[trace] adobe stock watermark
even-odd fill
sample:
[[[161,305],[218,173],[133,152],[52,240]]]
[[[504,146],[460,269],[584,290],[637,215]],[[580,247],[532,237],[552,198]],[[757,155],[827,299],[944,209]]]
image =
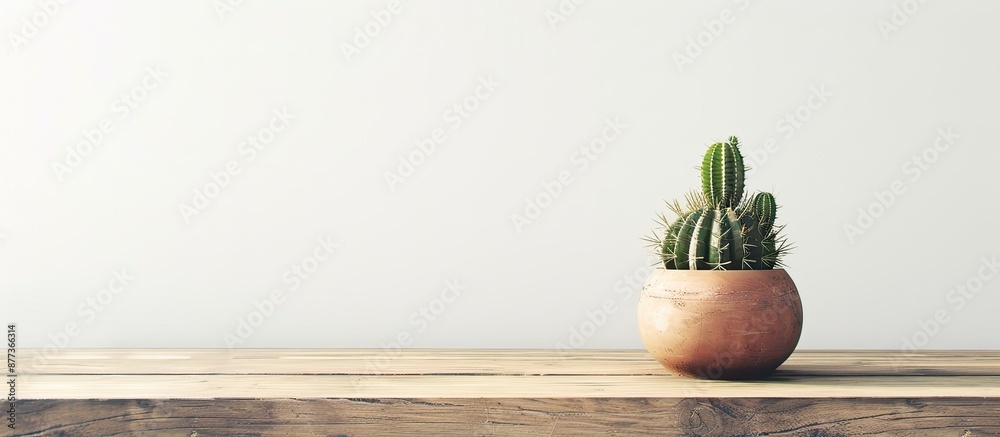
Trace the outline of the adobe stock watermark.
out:
[[[217,15],[220,22],[225,20],[227,14],[229,14],[235,11],[237,7],[241,6],[245,0],[213,0],[212,5]]]
[[[18,375],[17,366],[17,362],[20,356],[17,350],[17,334],[16,323],[11,323],[7,325],[7,340],[6,344],[7,360],[7,371],[6,375],[9,388],[7,392],[7,400],[4,405],[6,415],[7,427],[11,429],[16,429],[17,415],[17,381]]]
[[[922,6],[928,0],[905,0],[899,4],[893,4],[891,8],[892,10],[887,19],[879,19],[876,24],[884,40],[888,41],[892,33],[899,31],[901,27],[908,23],[910,18],[919,12]]]
[[[381,352],[378,358],[370,358],[365,361],[365,376],[353,380],[353,385],[357,387],[363,384],[367,379],[369,375],[374,375],[388,368],[392,361],[400,357],[404,348],[413,345],[415,335],[426,331],[430,325],[441,317],[453,303],[459,299],[468,290],[468,286],[458,278],[445,279],[444,285],[432,299],[412,312],[407,319],[409,324],[413,328],[406,328],[400,331],[391,341],[380,344]]]
[[[110,110],[113,116],[106,116],[101,118],[94,127],[84,129],[82,133],[82,139],[75,144],[66,146],[65,158],[54,160],[51,164],[58,182],[63,183],[66,177],[81,166],[85,159],[91,155],[106,139],[113,131],[118,123],[124,122],[141,104],[147,100],[152,92],[158,88],[169,75],[158,66],[146,68],[143,78],[127,92],[122,94],[112,102]]]
[[[718,17],[702,22],[704,29],[693,36],[688,36],[686,45],[683,50],[674,51],[672,57],[680,73],[683,73],[686,65],[693,64],[695,60],[701,57],[705,50],[712,45],[723,35],[727,27],[736,21],[738,14],[731,8],[725,8],[719,13]],[[750,6],[751,0],[732,0],[732,3],[739,5],[738,11],[744,11]]]
[[[888,189],[873,192],[874,199],[867,206],[857,208],[858,215],[854,221],[842,224],[847,239],[852,244],[856,243],[858,237],[869,231],[886,212],[907,190],[907,183],[912,183],[916,181],[938,161],[943,154],[949,151],[961,135],[957,134],[950,127],[937,129],[937,136],[930,145],[924,148],[920,153],[913,155],[903,163],[901,171],[905,175],[910,175],[909,182],[898,178],[889,183]]]
[[[193,218],[209,207],[212,201],[220,195],[243,170],[245,165],[250,163],[256,159],[260,153],[274,141],[278,133],[283,132],[297,116],[285,108],[272,110],[272,115],[256,133],[248,136],[236,146],[236,151],[238,156],[231,159],[221,168],[216,170],[210,170],[206,176],[207,182],[192,189],[193,194],[190,204],[183,202],[178,203],[178,209],[185,224],[190,224]]]
[[[112,271],[106,287],[87,297],[77,305],[76,310],[77,319],[66,323],[62,329],[48,335],[50,341],[43,346],[41,354],[35,356],[33,363],[37,368],[47,364],[48,360],[55,358],[59,351],[69,346],[70,342],[80,334],[83,326],[91,324],[102,312],[109,308],[118,296],[126,290],[136,280],[136,276],[128,272],[124,267]]]
[[[390,191],[395,192],[398,186],[408,178],[432,156],[436,153],[437,149],[448,140],[445,127],[438,127],[431,130],[426,137],[415,140],[415,145],[410,151],[397,156],[397,163],[395,171],[388,170],[383,173],[384,179]],[[442,122],[454,131],[460,129],[468,118],[480,109],[483,103],[492,97],[496,91],[503,84],[490,75],[480,76],[472,92],[454,104],[443,113]]]
[[[251,305],[253,308],[244,316],[237,318],[236,324],[232,333],[227,331],[222,334],[222,338],[228,348],[233,348],[243,343],[251,337],[256,330],[286,301],[288,294],[299,290],[308,279],[325,263],[333,256],[334,251],[341,246],[332,240],[332,236],[326,236],[318,239],[310,254],[288,267],[281,276],[281,280],[285,287],[272,289],[266,298],[252,301]]]
[[[37,2],[39,8],[28,16],[22,17],[19,32],[9,32],[8,37],[11,47],[11,51],[16,54],[44,29],[62,10],[62,8],[68,4],[70,0],[42,0]]]
[[[785,141],[789,140],[826,104],[835,93],[827,89],[826,85],[810,86],[810,93],[802,104],[787,112],[777,119],[774,125],[775,130]],[[752,169],[758,169],[766,163],[770,156],[781,150],[782,146],[775,137],[766,138],[761,147],[753,149],[745,149],[745,159]]]
[[[588,0],[559,0],[555,7],[545,11],[545,16],[550,26],[551,30],[555,31],[559,23],[566,22],[570,16],[576,13],[578,6],[582,6]]]
[[[950,322],[952,317],[962,310],[983,290],[984,286],[995,278],[1000,271],[1000,262],[995,254],[988,256],[983,256],[975,272],[946,292],[944,299],[946,304],[936,310],[929,318],[917,320],[916,328],[909,334],[902,337],[899,355],[903,356],[917,352],[926,347],[935,336]],[[894,369],[898,369],[900,362],[905,361],[905,358],[891,357]]]
[[[559,353],[561,357],[566,357],[569,351],[583,348],[591,338],[597,334],[606,324],[611,316],[617,312],[621,303],[627,308],[633,308],[632,298],[637,292],[641,292],[644,283],[653,270],[655,266],[663,263],[657,256],[649,256],[647,260],[647,265],[641,266],[624,276],[613,285],[614,296],[606,298],[600,305],[593,309],[585,311],[583,321],[576,325],[569,328],[569,333],[565,342],[557,342],[554,346]]]
[[[340,43],[340,48],[345,58],[345,61],[349,64],[353,61],[353,57],[361,54],[362,50],[370,46],[374,39],[382,33],[392,22],[394,17],[404,10],[400,0],[389,0],[384,7],[375,9],[370,12],[371,19],[367,20],[364,24],[354,27],[354,35],[352,39]]]
[[[599,134],[586,143],[579,146],[570,156],[571,167],[558,172],[554,180],[542,180],[542,188],[534,195],[524,199],[525,205],[522,211],[511,214],[511,221],[517,233],[522,233],[525,227],[531,224],[562,195],[566,188],[575,181],[575,177],[581,174],[607,150],[609,146],[617,142],[628,127],[617,117],[609,117],[604,119],[604,126]]]

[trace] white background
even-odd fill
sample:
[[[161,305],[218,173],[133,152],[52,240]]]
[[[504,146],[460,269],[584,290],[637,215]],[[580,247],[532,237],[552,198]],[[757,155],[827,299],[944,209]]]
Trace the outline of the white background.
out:
[[[634,315],[639,286],[649,264],[642,240],[664,203],[699,185],[697,167],[705,145],[738,134],[751,166],[748,188],[775,191],[780,219],[797,248],[786,262],[802,296],[806,318],[800,348],[902,348],[906,337],[923,348],[1000,348],[1000,280],[978,282],[982,258],[998,255],[995,173],[1000,70],[998,2],[836,1],[583,2],[530,1],[406,1],[391,15],[384,1],[245,1],[229,10],[224,1],[73,2],[65,5],[49,1],[2,2],[0,26],[6,45],[0,56],[0,323],[17,323],[21,347],[226,347],[227,332],[239,347],[379,347],[407,332],[412,347],[641,348]],[[390,187],[385,178],[437,128],[447,137],[403,182]],[[530,223],[518,229],[511,219],[566,170],[573,181]],[[238,151],[241,143],[267,126],[276,109],[295,116],[252,161]],[[306,261],[322,237],[340,245],[296,290],[283,277],[287,270]],[[182,210],[232,160],[242,168],[198,214],[185,218]],[[619,119],[624,131],[583,169],[578,153],[601,135],[606,119]],[[57,166],[106,118],[113,127],[68,173]],[[287,297],[263,318],[254,307],[277,288]],[[436,300],[451,277],[465,288],[451,303]],[[871,206],[897,180],[904,191],[887,207]],[[135,278],[117,293],[102,291],[121,269]],[[454,104],[477,106],[460,125],[446,119]],[[858,226],[859,207],[879,214],[849,237],[844,225]],[[151,68],[167,75],[154,88],[136,91]],[[485,99],[468,98],[490,76],[499,86]],[[145,97],[124,118],[120,106],[123,93]],[[959,284],[982,285],[964,298],[954,290]],[[935,142],[940,130],[958,135],[952,142]],[[356,35],[367,26],[378,33],[366,41]],[[917,174],[915,156],[933,157]],[[238,338],[240,320],[257,324]],[[371,24],[373,15],[392,18],[386,25]],[[600,327],[589,331],[588,311]]]

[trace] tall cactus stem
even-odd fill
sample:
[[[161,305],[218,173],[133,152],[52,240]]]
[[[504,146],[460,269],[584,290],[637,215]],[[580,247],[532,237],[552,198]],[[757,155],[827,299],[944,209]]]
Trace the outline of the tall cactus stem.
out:
[[[738,140],[733,136],[728,143],[716,143],[710,146],[704,156],[701,169],[702,179],[702,189],[711,206],[722,209],[736,207],[743,196],[745,177],[745,168],[742,155],[738,147]]]

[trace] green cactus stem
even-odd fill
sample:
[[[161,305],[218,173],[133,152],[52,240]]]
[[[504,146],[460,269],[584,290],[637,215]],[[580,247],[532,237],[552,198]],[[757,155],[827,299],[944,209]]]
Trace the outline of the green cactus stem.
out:
[[[750,202],[750,213],[757,221],[760,228],[760,233],[765,236],[769,235],[775,222],[777,209],[774,197],[771,193],[766,192],[762,192],[753,196]]]
[[[743,157],[739,149],[739,141],[734,135],[725,143],[716,143],[710,146],[704,156],[701,169],[702,187],[706,199],[716,208],[735,208],[743,197],[746,167],[744,166]]]
[[[660,245],[665,268],[702,270],[735,268],[740,269],[743,264],[745,253],[744,237],[742,231],[742,225],[736,212],[729,208],[722,210],[705,209],[693,211],[678,219],[667,229],[667,233]]]

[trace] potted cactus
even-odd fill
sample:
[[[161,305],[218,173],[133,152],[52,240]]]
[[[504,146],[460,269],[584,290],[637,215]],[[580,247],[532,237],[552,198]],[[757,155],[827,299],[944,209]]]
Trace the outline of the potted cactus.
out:
[[[783,268],[782,258],[789,248],[780,226],[775,225],[777,207],[773,195],[764,191],[750,196],[744,193],[745,168],[737,137],[730,137],[729,141],[712,144],[705,153],[701,168],[702,187],[687,194],[683,206],[679,201],[668,202],[668,207],[676,216],[671,220],[660,213],[660,229],[647,239],[662,261],[662,265],[651,273],[644,285],[638,307],[640,336],[649,353],[669,370],[678,375],[708,379],[742,379],[763,377],[771,373],[790,356],[800,337],[802,325],[802,307],[795,284]]]

